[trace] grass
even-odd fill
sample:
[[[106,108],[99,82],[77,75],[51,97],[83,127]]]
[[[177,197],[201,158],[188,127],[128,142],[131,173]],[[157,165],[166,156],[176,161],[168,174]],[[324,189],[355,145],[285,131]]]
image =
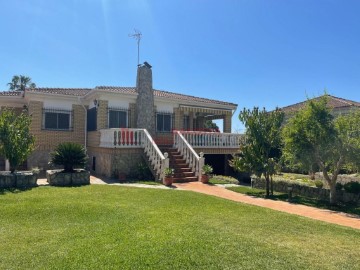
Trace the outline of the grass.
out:
[[[19,192],[5,192],[0,195],[0,269],[357,269],[360,264],[360,231],[254,206],[246,205],[210,196],[185,191],[145,189],[116,186],[94,185],[85,187],[69,188],[41,187]]]
[[[360,206],[355,205],[351,204],[339,204],[336,206],[331,206],[328,201],[316,200],[318,199],[299,196],[293,196],[291,202],[296,204],[300,204],[314,207],[344,212],[347,213],[360,215]],[[252,196],[264,198],[266,194],[265,190],[252,188],[248,187],[241,186],[237,187],[228,187],[227,189],[240,193]],[[288,193],[274,192],[274,195],[272,195],[267,199],[286,201],[288,201]]]
[[[125,183],[138,184],[153,185],[160,185],[163,183],[152,181],[154,180],[127,180],[122,183]]]

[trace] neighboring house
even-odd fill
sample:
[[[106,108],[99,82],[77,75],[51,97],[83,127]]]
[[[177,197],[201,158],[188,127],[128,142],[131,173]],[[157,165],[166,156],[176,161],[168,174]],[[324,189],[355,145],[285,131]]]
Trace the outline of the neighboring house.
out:
[[[328,107],[331,111],[334,116],[336,116],[341,114],[345,114],[355,109],[360,109],[360,102],[353,101],[341,98],[336,97],[328,94],[326,94],[327,99],[327,105]],[[288,119],[292,115],[301,109],[306,105],[307,101],[308,100],[301,102],[295,104],[280,108],[285,114],[285,119]],[[318,100],[324,96],[320,96],[312,99],[310,100]]]
[[[8,91],[0,92],[0,108],[10,107],[20,111],[24,109],[32,116],[31,132],[36,136],[36,148],[27,161],[27,168],[38,167],[44,169],[48,168],[49,154],[59,143],[68,141],[75,142],[85,145],[88,153],[90,169],[100,175],[113,176],[117,174],[129,175],[133,173],[139,163],[144,162],[148,163],[157,177],[161,178],[163,169],[169,166],[169,161],[164,153],[169,151],[170,157],[170,165],[179,170],[178,178],[198,177],[203,161],[199,153],[203,152],[216,167],[221,167],[223,172],[227,170],[227,156],[236,152],[239,146],[239,134],[231,134],[231,118],[238,105],[232,103],[157,90],[152,88],[152,73],[151,66],[146,62],[138,67],[136,87],[114,87],[100,86],[93,88],[37,88],[14,92]],[[223,119],[223,133],[202,132],[205,120]],[[190,170],[186,170],[181,162],[180,157],[185,161]],[[176,148],[182,156],[177,156],[172,148]]]

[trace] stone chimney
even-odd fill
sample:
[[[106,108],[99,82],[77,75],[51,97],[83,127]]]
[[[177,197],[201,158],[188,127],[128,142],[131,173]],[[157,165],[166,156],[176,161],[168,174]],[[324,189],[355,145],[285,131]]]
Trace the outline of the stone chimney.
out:
[[[144,64],[138,66],[137,73],[136,89],[138,93],[136,105],[137,123],[137,128],[142,128],[147,129],[152,136],[155,135],[155,120],[154,103],[154,99],[152,83],[152,74],[151,65],[144,61]]]

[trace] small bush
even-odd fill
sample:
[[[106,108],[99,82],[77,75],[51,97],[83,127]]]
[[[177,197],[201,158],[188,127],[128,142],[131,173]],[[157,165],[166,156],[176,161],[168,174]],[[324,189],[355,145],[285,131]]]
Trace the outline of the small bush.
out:
[[[67,172],[72,172],[74,171],[74,167],[79,167],[84,168],[87,162],[87,157],[85,152],[85,148],[81,145],[76,143],[68,142],[63,143],[59,144],[53,153],[51,153],[51,157],[50,164],[61,165],[64,167],[64,171]]]
[[[316,187],[319,188],[323,188],[324,183],[320,180],[315,180],[314,182]]]
[[[359,182],[355,182],[351,181],[353,182],[349,182],[345,184],[344,183],[344,187],[345,191],[349,193],[360,194],[360,184]]]
[[[213,169],[211,165],[207,164],[203,166],[202,169],[202,173],[206,175],[210,175],[213,171]]]
[[[338,182],[338,184],[337,182],[335,186],[336,190],[342,190],[343,189],[343,185],[342,184]]]

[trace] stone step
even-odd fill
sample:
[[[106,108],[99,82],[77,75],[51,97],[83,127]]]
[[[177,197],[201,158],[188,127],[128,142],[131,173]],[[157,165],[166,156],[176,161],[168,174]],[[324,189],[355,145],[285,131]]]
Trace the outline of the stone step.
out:
[[[175,169],[174,167],[175,172],[191,172],[191,169],[187,167],[179,167]]]
[[[192,172],[175,172],[173,176],[176,178],[187,177],[195,177],[195,174]]]
[[[175,183],[180,183],[191,182],[198,181],[198,178],[196,177],[185,177],[175,178],[174,176],[173,181]]]

